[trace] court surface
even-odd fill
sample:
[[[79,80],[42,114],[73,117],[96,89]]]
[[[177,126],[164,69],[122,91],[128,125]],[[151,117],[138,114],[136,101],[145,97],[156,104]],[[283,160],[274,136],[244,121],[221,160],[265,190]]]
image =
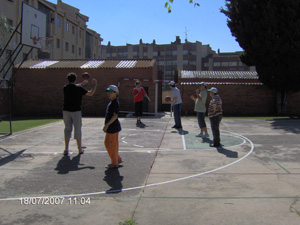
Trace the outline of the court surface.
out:
[[[1,224],[118,224],[133,217],[139,225],[150,224],[281,224],[295,225],[300,223],[300,157],[299,149],[300,131],[300,120],[223,119],[221,123],[221,148],[210,148],[209,145],[212,141],[211,132],[208,139],[194,137],[200,132],[195,117],[182,117],[183,130],[172,129],[174,119],[166,116],[161,118],[143,118],[144,126],[136,126],[134,118],[120,118],[122,129],[119,136],[120,154],[124,161],[122,168],[107,170],[105,167],[110,161],[103,144],[105,135],[102,131],[104,118],[83,118],[83,144],[86,153],[78,156],[75,140],[70,140],[70,156],[63,156],[64,144],[63,132],[64,126],[62,121],[14,134],[4,139],[0,139],[0,208]],[[208,129],[210,125],[207,119]]]

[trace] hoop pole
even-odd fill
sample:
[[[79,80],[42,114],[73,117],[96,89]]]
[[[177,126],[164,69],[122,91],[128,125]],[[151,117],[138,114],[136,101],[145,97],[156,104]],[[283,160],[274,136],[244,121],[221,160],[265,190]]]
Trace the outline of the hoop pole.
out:
[[[8,45],[16,32],[17,32],[17,30],[21,24],[22,20],[21,20],[15,29],[13,33],[8,41],[0,54],[0,58],[1,58]]]
[[[8,81],[9,87],[9,111],[10,127],[10,136],[12,133],[12,98],[13,94],[11,93],[13,89],[12,86],[12,81],[10,81],[12,80]]]
[[[32,46],[30,50],[23,59],[21,63],[19,65],[17,69],[12,73],[12,78],[14,76],[16,72],[17,72],[22,65],[25,60],[27,59],[28,55],[32,52],[33,48]]]
[[[20,41],[17,47],[16,47],[10,56],[7,60],[3,67],[1,68],[0,73],[4,70],[5,67],[11,59],[12,57],[15,53],[21,44],[21,43]]]
[[[6,71],[3,77],[5,79],[6,76],[13,64],[21,51],[23,47],[23,45],[22,45],[17,54],[14,58],[9,67]]]

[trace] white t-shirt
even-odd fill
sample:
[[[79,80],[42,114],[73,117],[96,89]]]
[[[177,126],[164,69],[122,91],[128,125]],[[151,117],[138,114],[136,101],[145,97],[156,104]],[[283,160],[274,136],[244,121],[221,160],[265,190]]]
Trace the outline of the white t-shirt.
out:
[[[174,87],[172,93],[172,100],[175,96],[176,97],[178,98],[173,102],[172,103],[173,105],[180,104],[182,103],[182,99],[181,97],[180,90],[176,87]]]

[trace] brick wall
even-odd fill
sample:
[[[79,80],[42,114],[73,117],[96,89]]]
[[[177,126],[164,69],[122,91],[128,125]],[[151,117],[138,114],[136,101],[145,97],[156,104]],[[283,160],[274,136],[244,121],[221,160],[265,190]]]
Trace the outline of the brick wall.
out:
[[[222,100],[223,104],[224,116],[272,116],[276,115],[276,93],[263,85],[257,85],[249,83],[249,80],[239,80],[237,84],[226,84],[227,81],[231,83],[236,80],[229,80],[220,82],[220,80],[203,80],[207,82],[213,82],[208,84],[207,88],[216,87],[219,91],[220,96]],[[190,97],[192,95],[196,96],[195,91],[199,86],[194,84],[192,85],[180,85],[176,86],[180,89],[182,95],[183,103],[182,113],[192,115],[190,114],[195,114],[194,109],[194,101],[191,100]],[[287,115],[300,115],[300,92],[296,93],[289,94],[287,109]],[[185,82],[195,82],[195,80],[190,81],[189,79],[181,79],[178,83]],[[208,105],[211,99],[209,95],[208,96],[206,104]],[[258,81],[253,81],[251,82],[258,83]],[[248,84],[241,84],[240,82]]]
[[[63,98],[63,87],[67,82],[66,76],[70,72],[75,72],[78,77],[77,82],[82,82],[81,75],[84,72],[89,72],[92,78],[98,79],[98,87],[93,97],[83,96],[82,107],[83,116],[103,116],[105,113],[106,107],[109,101],[105,92],[105,89],[111,84],[117,85],[120,84],[120,94],[119,98],[120,104],[120,110],[125,111],[134,111],[133,98],[132,91],[134,87],[134,81],[124,81],[123,78],[135,79],[134,78],[154,80],[157,79],[157,72],[155,68],[143,68],[121,69],[75,69],[19,69],[14,78],[14,105],[13,109],[14,115],[21,116],[61,116],[62,112]],[[155,82],[148,82],[144,81],[142,86],[148,86],[149,90],[149,96],[153,101],[153,103],[149,103],[149,111],[154,113]],[[88,91],[91,87],[91,84],[85,87]]]
[[[19,116],[62,116],[63,94],[63,86],[67,83],[66,76],[70,72],[75,72],[78,76],[78,82],[82,82],[81,74],[86,71],[90,73],[91,77],[98,79],[98,89],[93,97],[83,96],[82,107],[83,116],[104,116],[108,100],[104,89],[111,84],[119,85],[120,93],[119,99],[121,111],[134,111],[133,95],[132,92],[135,85],[133,79],[138,78],[142,80],[142,87],[148,87],[148,94],[152,101],[148,103],[148,112],[154,112],[155,108],[155,83],[151,80],[162,79],[158,75],[156,67],[151,68],[113,69],[88,69],[84,70],[78,69],[20,69],[16,74],[14,78],[14,97],[13,114]],[[259,83],[259,80],[226,80],[208,79],[203,81],[209,82],[208,88],[213,87],[218,88],[223,102],[224,116],[261,116],[276,115],[276,94],[264,85],[255,85],[248,82]],[[183,101],[182,113],[194,114],[194,102],[190,99],[190,95],[195,95],[196,85],[178,85],[182,95]],[[288,99],[287,114],[300,116],[300,92],[290,94]],[[161,111],[161,85],[159,82],[158,93],[158,111]],[[179,79],[178,83],[187,82],[200,82],[204,80],[191,79]],[[91,89],[90,83],[85,89]],[[211,98],[208,95],[207,106]],[[143,81],[143,79],[147,79],[151,81]],[[247,82],[249,85],[242,84]],[[127,78],[130,80],[123,80]]]

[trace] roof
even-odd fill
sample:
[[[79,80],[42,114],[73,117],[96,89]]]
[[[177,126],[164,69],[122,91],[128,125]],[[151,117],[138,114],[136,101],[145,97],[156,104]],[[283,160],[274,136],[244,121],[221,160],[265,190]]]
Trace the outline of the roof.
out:
[[[123,68],[121,69],[140,68],[147,68],[154,67],[156,61],[155,59],[143,60],[129,60],[131,59],[125,60],[35,60],[31,59],[26,61],[22,64],[20,68],[27,69],[56,69],[61,68],[66,69],[64,68],[93,69],[114,68],[118,69]],[[17,68],[19,65],[14,66]]]
[[[204,79],[253,79],[257,80],[259,78],[257,72],[255,71],[180,71],[180,75],[179,75],[181,79],[199,78]]]

